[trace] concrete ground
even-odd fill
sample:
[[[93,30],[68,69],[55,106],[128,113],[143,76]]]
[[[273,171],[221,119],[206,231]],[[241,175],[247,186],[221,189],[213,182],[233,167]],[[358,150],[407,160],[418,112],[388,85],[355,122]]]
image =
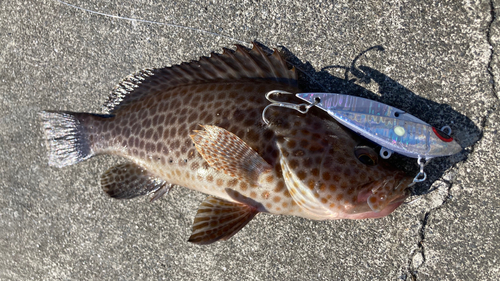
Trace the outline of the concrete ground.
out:
[[[0,1],[0,280],[320,280],[500,280],[500,182],[499,45],[499,1],[398,1],[305,1],[301,0],[255,1],[165,1],[67,0],[72,6],[53,0]],[[455,137],[466,149],[456,156],[433,160],[427,168],[431,179],[414,190],[416,200],[397,209],[392,215],[379,220],[317,222],[294,217],[260,215],[232,239],[206,246],[197,246],[187,242],[196,208],[206,195],[179,188],[157,202],[149,203],[145,198],[123,201],[108,199],[99,188],[99,174],[121,159],[100,157],[63,169],[49,168],[37,114],[42,109],[97,112],[111,90],[123,77],[143,68],[168,66],[195,59],[239,42],[256,40],[271,48],[282,46],[296,64],[307,73],[308,87],[369,97],[399,107],[436,126],[451,125]],[[102,15],[96,12],[150,21],[144,22]]]

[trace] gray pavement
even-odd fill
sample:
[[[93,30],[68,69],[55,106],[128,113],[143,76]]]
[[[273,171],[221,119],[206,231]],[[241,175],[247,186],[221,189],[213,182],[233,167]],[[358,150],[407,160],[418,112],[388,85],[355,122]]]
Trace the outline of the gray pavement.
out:
[[[72,7],[55,0],[0,1],[0,280],[7,280],[396,280],[500,280],[500,187],[499,40],[498,1],[298,1],[132,1],[71,0]],[[307,74],[308,87],[366,96],[399,107],[436,126],[451,124],[457,140],[466,148],[460,155],[432,161],[429,167],[430,181],[415,189],[414,202],[402,206],[391,215],[379,220],[317,222],[294,217],[260,215],[229,241],[202,246],[187,243],[196,209],[205,195],[185,189],[177,189],[157,202],[149,203],[145,198],[123,201],[108,199],[99,188],[99,175],[120,159],[109,157],[98,157],[75,166],[59,169],[48,167],[37,112],[44,109],[98,112],[111,89],[125,76],[146,67],[161,67],[188,61],[235,44],[237,40],[247,42],[256,40],[270,48],[283,46],[290,56]],[[175,26],[119,19],[88,12],[83,9],[119,16],[180,25]],[[178,26],[185,26],[207,31],[188,29]]]

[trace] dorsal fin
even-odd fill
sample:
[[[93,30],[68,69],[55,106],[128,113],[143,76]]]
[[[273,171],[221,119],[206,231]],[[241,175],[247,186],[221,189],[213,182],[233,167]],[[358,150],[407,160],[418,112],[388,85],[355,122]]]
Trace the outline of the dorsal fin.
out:
[[[286,84],[295,86],[297,77],[295,68],[289,69],[285,61],[281,56],[276,49],[269,55],[259,46],[253,42],[253,47],[250,51],[240,45],[236,45],[236,51],[234,51],[224,48],[222,54],[211,53],[210,57],[203,57],[198,60],[170,67],[155,69],[148,69],[142,70],[125,78],[112,92],[108,100],[103,106],[103,110],[107,113],[113,113],[119,108],[147,95],[152,95],[176,86],[199,83],[204,83],[214,81],[235,81],[243,79],[267,79],[282,82]]]

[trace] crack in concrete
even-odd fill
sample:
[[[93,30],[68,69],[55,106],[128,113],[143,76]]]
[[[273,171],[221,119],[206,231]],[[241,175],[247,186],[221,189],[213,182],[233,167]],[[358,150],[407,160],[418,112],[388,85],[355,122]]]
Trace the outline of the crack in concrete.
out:
[[[445,179],[441,181],[448,185],[447,190],[447,194],[442,202],[437,206],[431,209],[425,213],[423,218],[421,221],[421,227],[418,232],[419,234],[419,240],[417,243],[417,249],[413,250],[410,256],[408,263],[408,272],[412,281],[416,281],[417,279],[418,269],[424,265],[426,261],[425,248],[425,233],[429,218],[431,213],[442,208],[452,197],[451,191],[453,184]]]
[[[489,61],[487,66],[487,70],[489,74],[491,77],[491,82],[494,96],[498,99],[500,99],[497,92],[496,86],[495,75],[492,66],[495,54],[494,44],[492,40],[492,28],[494,23],[496,19],[496,14],[493,0],[490,0],[490,13],[491,19],[488,25],[487,32],[486,31],[487,41],[488,43],[491,51]]]
[[[431,213],[442,208],[452,197],[451,190],[453,185],[450,181],[443,180],[448,186],[447,191],[447,195],[439,206],[431,209],[425,213],[423,218],[421,221],[421,227],[419,230],[419,240],[417,243],[417,248],[411,252],[408,264],[407,271],[411,280],[416,281],[418,277],[418,271],[426,262],[425,247],[426,229]],[[493,95],[500,101],[500,97],[497,91],[497,87],[495,79],[495,74],[493,68],[493,64],[495,53],[494,44],[492,38],[492,31],[493,25],[496,20],[496,14],[493,0],[490,0],[490,13],[491,19],[488,25],[486,33],[486,38],[491,51],[489,60],[487,66],[487,71],[491,78],[490,82],[492,86]],[[470,153],[473,153],[475,147],[481,140],[484,136],[484,130],[487,121],[492,113],[496,111],[496,104],[493,104],[488,110],[486,116],[480,121],[481,132],[478,140],[471,148]],[[402,279],[406,280],[408,275],[404,274]]]

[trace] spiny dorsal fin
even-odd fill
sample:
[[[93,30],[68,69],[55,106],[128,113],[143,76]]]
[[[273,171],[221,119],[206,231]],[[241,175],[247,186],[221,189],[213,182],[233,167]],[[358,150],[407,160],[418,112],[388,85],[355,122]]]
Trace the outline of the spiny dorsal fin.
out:
[[[223,48],[223,54],[212,53],[209,57],[203,57],[198,60],[170,67],[155,69],[147,69],[140,71],[125,78],[112,92],[108,100],[103,106],[103,110],[107,113],[111,114],[121,107],[147,95],[151,95],[176,86],[214,81],[234,81],[242,79],[267,79],[276,81],[295,86],[297,77],[296,73],[294,68],[289,69],[285,61],[276,49],[270,56],[259,46],[253,42],[253,47],[250,51],[239,45],[236,45],[236,51]]]
[[[153,192],[155,196],[150,200],[153,201],[165,194],[174,186],[160,179],[157,179],[143,168],[133,163],[125,163],[113,167],[106,171],[101,177],[101,186],[106,193],[111,197],[118,199],[128,199],[143,195],[146,195]]]
[[[256,208],[245,204],[231,202],[211,196],[208,196],[202,203],[199,208],[193,223],[193,231],[188,241],[197,244],[209,244],[221,240],[226,240],[230,238],[245,226],[258,212]]]
[[[195,145],[197,150],[209,165],[219,171],[253,185],[256,183],[260,175],[265,172],[269,171],[273,168],[256,152],[242,140],[230,132],[217,126],[209,125],[200,126],[205,130],[197,130],[191,137]]]

